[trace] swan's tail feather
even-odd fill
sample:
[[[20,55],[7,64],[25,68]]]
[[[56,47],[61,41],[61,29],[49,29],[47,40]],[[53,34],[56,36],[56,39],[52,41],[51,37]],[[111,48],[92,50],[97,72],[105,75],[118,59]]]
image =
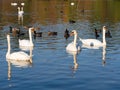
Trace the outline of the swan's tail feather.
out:
[[[82,41],[82,38],[79,37],[79,40]]]
[[[19,38],[18,42],[19,40],[19,44],[21,40]]]

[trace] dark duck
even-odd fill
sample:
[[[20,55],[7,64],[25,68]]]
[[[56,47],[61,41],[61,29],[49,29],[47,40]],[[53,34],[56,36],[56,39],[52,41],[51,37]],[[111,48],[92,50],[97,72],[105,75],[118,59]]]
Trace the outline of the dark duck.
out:
[[[68,30],[66,29],[64,33],[64,36],[66,40],[68,39],[70,35]]]
[[[36,32],[36,30],[34,30],[34,39],[37,37],[42,37],[42,32]]]

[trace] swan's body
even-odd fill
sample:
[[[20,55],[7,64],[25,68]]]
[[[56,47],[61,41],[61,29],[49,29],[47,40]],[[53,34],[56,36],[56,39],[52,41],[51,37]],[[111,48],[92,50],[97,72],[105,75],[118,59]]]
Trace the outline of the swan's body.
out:
[[[70,51],[74,51],[72,52],[76,51],[75,52],[80,50],[80,47],[77,42],[75,46],[74,43],[75,42],[72,42],[68,44],[66,48],[66,50]]]
[[[20,10],[20,7],[18,7],[18,15],[21,16],[24,14],[23,8],[22,6]]]
[[[20,51],[18,52],[10,53],[11,48],[10,45],[10,35],[7,35],[8,46],[8,50],[6,54],[6,58],[10,60],[30,60],[31,58],[29,55],[24,52]]]
[[[24,14],[24,11],[22,6],[21,9],[21,13]]]
[[[78,43],[77,42],[77,34],[76,30],[73,30],[71,34],[72,35],[74,35],[74,41],[68,44],[66,48],[66,50],[71,51],[80,51],[80,47]]]
[[[80,37],[80,40],[82,43],[83,44],[86,46],[95,46],[93,47],[98,46],[96,47],[100,46],[99,47],[107,45],[106,44],[105,36],[106,28],[107,27],[103,26],[103,42],[100,41],[96,39],[81,39]]]
[[[15,52],[8,55],[7,54],[7,58],[9,58],[11,60],[29,60],[30,58],[31,57],[27,54],[21,51],[17,52]]]
[[[19,46],[26,46],[24,47],[30,46],[34,46],[34,45],[32,41],[32,35],[31,30],[34,28],[29,28],[29,40],[24,39],[22,40],[19,39]]]
[[[26,39],[22,40],[19,39],[19,46],[25,46],[25,47],[29,46],[33,46],[33,43],[30,43],[30,41]]]

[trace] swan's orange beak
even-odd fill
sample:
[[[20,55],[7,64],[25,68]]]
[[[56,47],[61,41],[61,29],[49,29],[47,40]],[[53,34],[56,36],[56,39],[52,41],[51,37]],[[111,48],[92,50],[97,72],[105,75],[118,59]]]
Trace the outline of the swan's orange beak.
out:
[[[105,26],[102,27],[106,30],[107,30],[107,27]]]
[[[33,32],[36,30],[33,28],[30,30]]]
[[[72,32],[71,31],[70,36],[73,36],[74,34],[74,32]]]

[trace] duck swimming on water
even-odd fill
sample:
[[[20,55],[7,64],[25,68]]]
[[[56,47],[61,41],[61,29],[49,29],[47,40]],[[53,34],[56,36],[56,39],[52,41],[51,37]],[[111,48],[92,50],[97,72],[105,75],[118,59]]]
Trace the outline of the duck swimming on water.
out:
[[[68,39],[70,35],[68,30],[66,29],[64,33],[64,36],[66,40]]]

